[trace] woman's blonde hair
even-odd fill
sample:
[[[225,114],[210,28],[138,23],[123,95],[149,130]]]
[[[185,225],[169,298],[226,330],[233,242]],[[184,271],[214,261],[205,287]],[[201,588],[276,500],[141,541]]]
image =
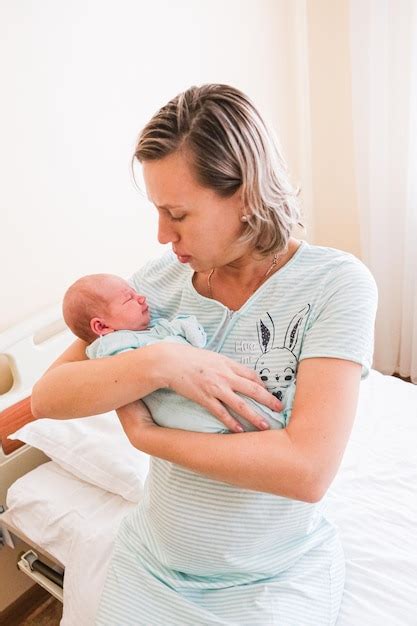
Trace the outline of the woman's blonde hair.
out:
[[[136,157],[140,162],[160,159],[182,149],[190,156],[196,179],[202,186],[213,189],[222,197],[229,197],[240,189],[245,213],[248,217],[240,242],[250,244],[262,257],[286,248],[293,226],[300,223],[300,210],[297,198],[298,192],[294,190],[289,181],[286,165],[275,138],[248,97],[236,88],[220,84],[208,84],[198,87],[191,87],[170,101],[155,114],[139,135],[132,162]]]

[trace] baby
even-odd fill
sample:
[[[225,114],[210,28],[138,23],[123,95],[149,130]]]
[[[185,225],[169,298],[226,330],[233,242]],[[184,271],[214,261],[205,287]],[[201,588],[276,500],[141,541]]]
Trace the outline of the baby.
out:
[[[67,325],[75,335],[89,344],[85,352],[89,358],[100,358],[115,355],[125,351],[142,347],[158,341],[171,341],[190,344],[203,349],[206,344],[206,333],[194,316],[177,316],[170,321],[158,317],[150,327],[151,316],[145,296],[139,294],[123,279],[117,276],[108,274],[96,274],[82,277],[73,284],[64,295],[63,306],[63,316]],[[230,432],[217,418],[204,408],[188,399],[178,395],[170,389],[161,388],[146,396],[142,399],[151,413],[154,421],[161,426],[201,432]],[[285,411],[275,412],[246,396],[242,396],[268,423],[271,428],[284,428],[288,419]],[[229,408],[231,414],[249,431],[258,430],[251,423],[235,413]]]
[[[88,358],[97,358],[148,345],[162,339],[181,342],[185,340],[197,347],[205,347],[207,335],[194,316],[178,316],[170,322],[162,318],[157,319],[150,330],[149,326],[151,317],[145,296],[139,294],[123,279],[117,276],[108,274],[96,274],[82,277],[73,284],[64,295],[63,314],[65,322],[75,335],[90,344],[86,350]]]

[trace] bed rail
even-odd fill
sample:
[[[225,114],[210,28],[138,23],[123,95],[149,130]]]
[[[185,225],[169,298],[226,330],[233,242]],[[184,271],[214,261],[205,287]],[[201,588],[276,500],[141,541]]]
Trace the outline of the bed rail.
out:
[[[61,315],[60,306],[54,306],[23,323],[11,329],[0,334],[0,354],[6,358],[12,374],[13,382],[11,389],[0,395],[0,411],[15,404],[30,395],[33,384],[57,357],[62,352],[70,345],[75,338],[65,325]]]
[[[74,337],[66,327],[62,318],[60,306],[51,307],[28,320],[0,334],[0,504],[5,506],[7,490],[16,480],[42,463],[50,460],[43,452],[25,444],[9,441],[6,436],[33,419],[30,409],[30,398],[33,385],[56,358],[74,341]],[[27,587],[26,580],[22,581],[21,571],[62,602],[64,593],[57,577],[61,576],[62,581],[63,565],[59,563],[6,523],[7,510],[0,518],[3,540],[7,547],[0,545],[0,558],[2,571],[9,586],[7,601],[9,605],[15,601]],[[16,567],[16,557],[10,558],[8,551],[14,546],[17,553],[22,552]],[[37,555],[41,555],[41,559],[27,560],[29,548]]]
[[[16,480],[38,465],[51,459],[40,451],[20,442],[9,441],[6,436],[33,419],[30,409],[30,397],[33,384],[59,355],[74,341],[74,336],[66,327],[62,318],[60,306],[51,307],[26,321],[0,334],[0,355],[6,359],[13,379],[11,388],[4,393],[0,393],[0,505],[4,505],[8,487]]]
[[[0,466],[22,443],[7,441],[7,435],[13,432],[34,418],[30,410],[30,398],[33,385],[56,358],[74,341],[74,337],[64,323],[59,306],[54,306],[27,321],[0,334],[0,356],[7,362],[12,380],[11,388],[0,394]]]
[[[33,549],[21,554],[16,566],[25,574],[45,589],[62,603],[63,603],[63,574],[55,570],[41,561]]]

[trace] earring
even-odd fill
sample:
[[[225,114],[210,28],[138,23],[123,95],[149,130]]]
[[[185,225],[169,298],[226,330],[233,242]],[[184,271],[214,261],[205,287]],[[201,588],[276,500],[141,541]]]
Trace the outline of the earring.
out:
[[[248,222],[249,218],[249,216],[248,215],[244,215],[241,217],[241,221],[244,222]]]

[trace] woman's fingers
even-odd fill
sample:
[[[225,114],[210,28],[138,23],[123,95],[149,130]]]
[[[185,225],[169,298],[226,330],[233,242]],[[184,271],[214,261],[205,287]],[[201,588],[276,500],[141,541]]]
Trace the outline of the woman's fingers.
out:
[[[245,365],[240,365],[240,363],[235,363],[234,371],[237,375],[240,381],[239,387],[236,390],[264,404],[274,411],[282,411],[283,407],[282,403],[269,392],[256,372]],[[254,384],[251,388],[247,386],[246,380],[250,380]]]
[[[281,411],[283,408],[283,404],[267,390],[264,384],[257,373],[253,370],[246,366],[235,363],[236,367],[234,371],[237,376],[235,380],[234,390],[246,395],[267,406],[272,410],[277,411]],[[251,381],[252,385],[251,385],[246,381]]]
[[[234,432],[239,432],[239,422],[229,413],[228,408],[258,428],[265,428],[262,424],[262,417],[256,412],[256,408],[242,398],[240,394],[250,398],[274,411],[281,411],[284,406],[266,388],[254,370],[223,355],[198,348],[181,346],[184,351],[184,358],[179,359],[178,351],[180,346],[176,346],[174,354],[169,353],[165,363],[169,367],[168,386],[178,393],[198,403],[206,408],[214,415],[230,430]],[[170,350],[173,344],[167,345],[165,349]]]
[[[244,418],[248,422],[260,430],[265,430],[269,429],[269,425],[264,416],[260,414],[257,408],[247,402],[245,398],[233,392],[228,392],[224,400],[223,400],[227,407],[240,417]]]
[[[283,407],[282,403],[266,389],[260,381],[244,380],[239,376],[234,379],[233,386],[234,391],[241,393],[268,407],[269,408],[274,411],[282,411]]]
[[[245,431],[240,423],[234,418],[232,416],[221,402],[215,399],[210,399],[205,405],[208,410],[229,430],[236,433]]]
[[[232,384],[233,389],[213,383],[207,390],[205,396],[204,406],[212,413],[230,430],[234,432],[242,432],[244,429],[239,422],[229,411],[233,411],[234,415],[240,416],[260,430],[265,430],[270,427],[259,411],[242,396],[237,394],[237,387],[241,386],[244,390],[246,395],[256,400],[261,404],[269,406],[272,410],[277,411],[282,410],[282,403],[277,400],[267,390],[255,383],[249,383],[249,388],[246,380],[243,385],[238,377]]]
[[[223,394],[227,399],[221,401],[211,398],[205,403],[206,408],[221,422],[232,432],[242,432],[245,430],[237,419],[232,416],[228,410],[229,407],[238,415],[244,418],[260,430],[270,429],[268,423],[264,421],[263,417],[257,413],[254,409],[247,404],[244,399],[231,392]]]
[[[252,369],[245,365],[243,365],[233,361],[232,366],[234,373],[242,377],[252,381],[262,386],[264,386],[258,374]]]

